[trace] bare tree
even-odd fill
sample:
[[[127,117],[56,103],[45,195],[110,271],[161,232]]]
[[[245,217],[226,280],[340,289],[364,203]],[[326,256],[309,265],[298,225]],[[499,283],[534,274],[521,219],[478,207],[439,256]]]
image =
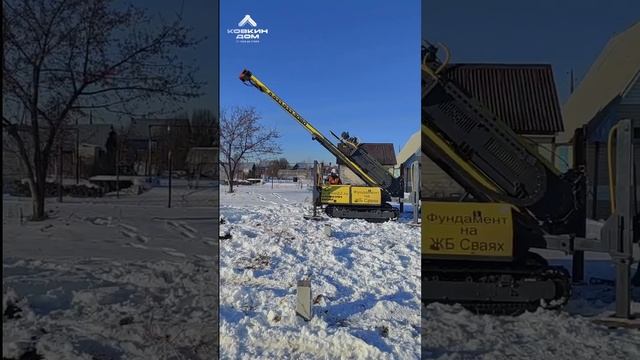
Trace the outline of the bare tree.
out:
[[[277,154],[281,151],[279,145],[275,142],[280,136],[278,132],[274,129],[267,129],[258,122],[261,118],[253,107],[236,107],[228,111],[221,112],[220,121],[220,144],[221,164],[229,182],[229,192],[233,192],[233,184],[238,166],[243,161],[248,161],[256,158],[260,156]]]
[[[269,176],[274,176],[274,177],[278,176],[279,169],[280,170],[284,170],[289,168],[289,164],[287,159],[285,158],[281,158],[276,160],[276,159],[269,161],[267,171]]]
[[[192,38],[190,29],[184,26],[179,14],[170,22],[152,20],[143,10],[111,0],[3,0],[3,56],[3,128],[13,141],[15,149],[25,166],[33,200],[33,220],[45,219],[45,189],[48,166],[59,137],[70,120],[85,117],[89,110],[117,116],[146,116],[175,112],[177,103],[200,95],[199,91],[203,83],[194,79],[195,67],[182,61],[175,51],[194,46],[202,40]]]
[[[219,123],[211,110],[207,109],[195,109],[192,114],[190,123],[192,128],[191,138],[192,146],[210,147],[214,147],[218,146],[219,134]]]

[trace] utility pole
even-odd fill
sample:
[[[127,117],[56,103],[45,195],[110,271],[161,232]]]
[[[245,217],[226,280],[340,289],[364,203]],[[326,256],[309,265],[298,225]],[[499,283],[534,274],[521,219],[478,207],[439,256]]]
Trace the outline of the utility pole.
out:
[[[75,158],[76,166],[75,170],[76,180],[76,185],[79,185],[79,168],[80,168],[79,164],[80,160],[79,153],[79,127],[78,120],[76,117],[76,147],[75,151],[76,155]],[[91,112],[90,114],[90,119],[91,117]]]
[[[117,135],[116,134],[115,149],[116,155],[115,163],[116,183],[116,197],[119,198],[119,190],[120,186],[119,181],[120,155],[119,140]]]
[[[151,127],[154,125],[149,125],[148,128],[148,150],[146,166],[146,173],[147,177],[151,177],[151,162],[152,146],[151,141],[152,136],[151,131]]]
[[[168,208],[171,208],[172,186],[172,144],[170,136],[170,132],[171,128],[170,125],[167,125],[167,139],[169,143],[168,155],[169,177],[169,182],[168,187],[169,185],[168,194]]]
[[[58,164],[58,202],[61,203],[63,202],[63,198],[62,194],[63,190],[63,138],[64,130],[63,128],[60,134],[58,154],[59,159]]]

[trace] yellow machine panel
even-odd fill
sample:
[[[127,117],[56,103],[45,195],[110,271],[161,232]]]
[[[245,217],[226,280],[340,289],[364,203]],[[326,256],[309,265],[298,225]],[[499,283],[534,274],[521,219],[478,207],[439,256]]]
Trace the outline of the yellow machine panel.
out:
[[[344,205],[363,205],[380,206],[382,203],[382,190],[378,187],[361,186],[343,185],[328,185],[321,188],[321,204]]]
[[[357,186],[351,186],[351,198],[352,204],[357,205],[367,205],[380,206],[382,203],[382,195],[381,188],[377,187]]]
[[[350,189],[351,185],[329,185],[321,188],[321,200],[320,198],[322,204],[327,204],[350,205]]]
[[[422,254],[427,256],[455,258],[472,256],[482,258],[501,258],[505,260],[510,259],[513,254],[513,229],[511,205],[498,203],[438,202],[422,201]]]

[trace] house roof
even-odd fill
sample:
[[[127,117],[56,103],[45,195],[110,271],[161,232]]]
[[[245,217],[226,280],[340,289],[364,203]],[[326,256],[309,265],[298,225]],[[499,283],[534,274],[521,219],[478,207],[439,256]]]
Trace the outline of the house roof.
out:
[[[237,171],[248,172],[252,169],[255,164],[256,168],[260,167],[255,163],[251,162],[250,162],[241,162],[237,164],[236,169]],[[218,162],[220,163],[220,167],[221,166],[224,164],[222,162]]]
[[[600,54],[564,105],[562,110],[565,123],[565,130],[558,138],[559,142],[567,142],[572,139],[575,129],[589,122],[617,96],[623,94],[640,71],[640,45],[640,21],[636,24],[610,39]]]
[[[393,143],[364,143],[360,146],[383,165],[387,166],[396,164],[396,159],[394,147]]]
[[[298,162],[291,168],[296,169],[312,169],[314,165],[313,163],[303,162]]]
[[[186,162],[193,165],[198,164],[214,164],[218,163],[218,148],[214,147],[193,147],[190,148],[186,158]]]
[[[81,124],[77,125],[79,133],[79,143],[84,144],[96,145],[104,148],[106,144],[109,134],[111,130],[111,124]],[[71,135],[75,138],[75,133]]]
[[[457,84],[462,90],[485,106],[499,118],[506,122],[515,132],[522,134],[530,134],[551,135],[563,130],[561,112],[551,66],[547,64],[483,64],[459,63],[448,65],[447,70],[447,76]]]
[[[421,148],[421,131],[417,131],[411,135],[411,136],[402,148],[397,156],[397,163],[398,165],[402,164],[408,160],[412,156],[418,152]]]
[[[361,143],[359,146],[375,159],[383,166],[392,166],[396,165],[396,159],[394,147],[392,143]],[[343,164],[338,158],[337,164]]]

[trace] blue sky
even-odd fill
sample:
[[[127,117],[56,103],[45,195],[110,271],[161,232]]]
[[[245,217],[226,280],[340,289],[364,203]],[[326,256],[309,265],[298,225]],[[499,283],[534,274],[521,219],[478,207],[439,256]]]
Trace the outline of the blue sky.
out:
[[[220,0],[220,100],[222,106],[254,105],[263,116],[265,125],[281,130],[284,155],[295,161],[316,159],[330,161],[335,160],[277,105],[253,88],[245,87],[236,77],[246,66],[324,133],[347,131],[367,142],[393,142],[397,152],[419,123],[419,50],[421,13],[423,18],[422,33],[432,41],[447,43],[455,62],[552,63],[560,100],[564,103],[569,93],[569,72],[573,67],[577,81],[581,79],[611,36],[622,31],[640,19],[640,0],[549,0],[527,1],[499,0],[478,1],[474,0],[422,1],[370,1]],[[204,96],[185,105],[186,110],[214,106],[217,98],[218,63],[216,22],[218,6],[213,0],[185,0],[184,16],[196,36],[207,36],[206,40],[195,49],[187,49],[182,54],[199,65],[199,76],[208,81]],[[225,30],[236,25],[247,12],[258,22],[258,27],[268,27],[270,34],[259,44],[238,44]],[[181,1],[159,0],[138,3],[155,14],[171,15],[180,9]]]
[[[458,0],[438,1],[428,0],[423,2],[423,13],[422,33],[432,42],[443,42],[451,49],[453,62],[547,63],[552,64],[559,96],[562,104],[568,97],[570,88],[570,71],[573,67],[577,82],[582,78],[607,42],[614,34],[622,32],[640,19],[640,0],[569,0],[565,1],[551,0],[524,1],[502,0],[477,1],[473,0]]]
[[[220,6],[220,103],[221,107],[242,106],[254,106],[262,116],[264,125],[280,130],[283,155],[291,161],[321,160],[335,163],[334,158],[282,109],[264,94],[241,83],[237,77],[243,68],[249,69],[309,121],[328,137],[330,129],[339,135],[344,130],[366,142],[392,142],[397,151],[419,127],[420,111],[419,56],[420,28],[420,3],[416,0],[397,2],[385,0],[359,1],[225,0]],[[226,29],[235,28],[245,14],[250,14],[260,28],[268,28],[269,34],[258,44],[236,43],[234,36],[226,34]]]
[[[182,1],[170,0],[155,0],[147,1],[132,2],[137,6],[147,9],[150,15],[156,18],[160,16],[170,21],[181,11],[186,26],[192,29],[191,35],[196,38],[204,38],[201,43],[192,48],[182,49],[178,53],[183,61],[193,64],[198,68],[197,74],[198,78],[203,80],[207,83],[201,90],[204,95],[196,99],[190,99],[182,106],[189,116],[194,109],[209,109],[215,112],[218,100],[218,31],[217,27],[218,15],[218,5],[216,0],[186,0]]]
[[[137,7],[145,10],[147,14],[153,19],[152,26],[158,26],[161,18],[170,23],[181,12],[184,24],[191,29],[191,34],[194,38],[203,39],[200,43],[193,47],[175,50],[175,54],[180,57],[180,61],[195,66],[197,70],[195,75],[198,79],[207,83],[199,90],[203,93],[202,97],[187,100],[183,103],[175,103],[176,108],[180,108],[178,114],[185,113],[190,116],[194,109],[208,109],[216,113],[218,102],[218,64],[219,60],[218,43],[218,0],[134,0],[130,1],[115,2],[116,5],[125,5],[132,4]],[[97,123],[103,122],[111,123],[117,120],[122,121],[123,127],[128,118],[121,119],[118,115],[106,113],[93,112],[93,121]]]

